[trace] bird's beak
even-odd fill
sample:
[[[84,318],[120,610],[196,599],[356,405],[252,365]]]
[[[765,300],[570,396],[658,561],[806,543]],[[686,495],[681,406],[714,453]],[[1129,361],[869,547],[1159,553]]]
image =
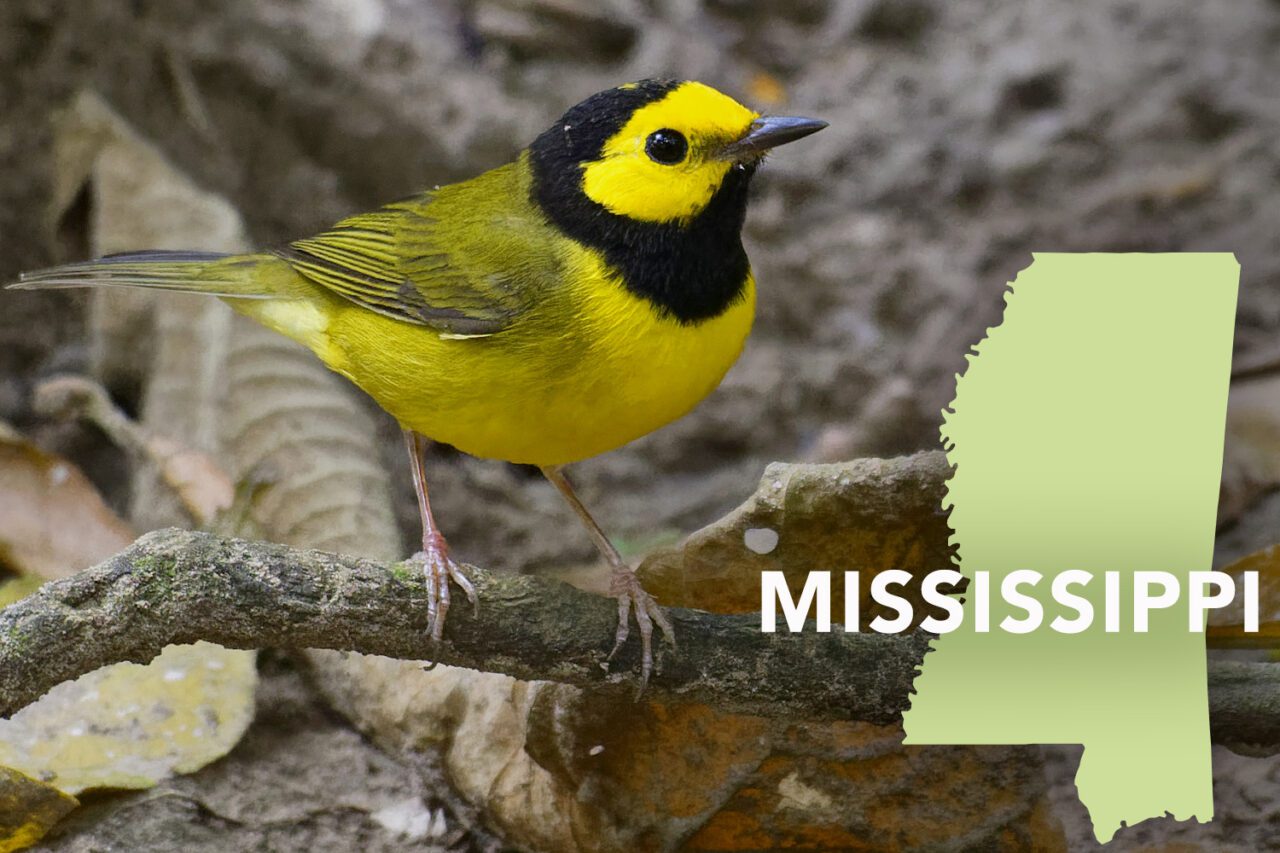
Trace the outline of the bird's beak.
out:
[[[772,148],[810,135],[828,126],[826,121],[801,117],[779,116],[764,116],[753,121],[745,135],[721,148],[717,155],[722,159],[741,160],[759,157]]]

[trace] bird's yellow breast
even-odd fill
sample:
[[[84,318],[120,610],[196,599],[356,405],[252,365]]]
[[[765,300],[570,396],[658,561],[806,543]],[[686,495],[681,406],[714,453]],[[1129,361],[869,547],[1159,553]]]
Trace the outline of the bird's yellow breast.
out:
[[[741,297],[715,318],[688,325],[660,314],[651,303],[627,290],[596,252],[564,240],[566,283],[507,329],[488,336],[465,338],[442,336],[434,330],[397,321],[355,306],[334,302],[326,331],[328,346],[316,349],[329,365],[350,378],[404,426],[476,456],[537,465],[562,464],[593,456],[623,445],[684,415],[716,387],[741,351],[754,319],[755,288],[749,275]]]

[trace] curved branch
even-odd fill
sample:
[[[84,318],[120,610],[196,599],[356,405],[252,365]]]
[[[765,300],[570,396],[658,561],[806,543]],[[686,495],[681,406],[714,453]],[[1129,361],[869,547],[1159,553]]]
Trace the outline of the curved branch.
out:
[[[608,674],[601,668],[613,634],[616,607],[612,601],[554,581],[471,569],[483,605],[479,619],[464,604],[451,611],[445,643],[435,648],[425,634],[425,595],[413,568],[170,529],[144,536],[123,552],[96,567],[45,585],[40,591],[0,611],[0,715],[8,716],[58,684],[104,665],[127,660],[147,662],[169,644],[206,640],[230,647],[326,648],[425,660],[601,689],[625,689],[636,669],[637,649],[631,643]],[[912,682],[929,637],[842,633],[761,634],[757,614],[726,616],[675,608],[670,611],[681,646],[679,654],[664,653],[649,690],[740,712],[810,719],[845,719],[884,724],[896,721],[909,703]],[[1269,750],[1280,744],[1280,666],[1217,661],[1210,664],[1210,708],[1214,740]]]
[[[10,715],[59,683],[115,661],[148,662],[168,644],[205,640],[233,648],[323,648],[426,660],[535,679],[618,689],[630,684],[638,662],[638,643],[628,644],[607,673],[602,666],[611,645],[618,611],[614,602],[555,581],[469,569],[482,603],[478,618],[464,601],[450,611],[444,644],[434,648],[425,631],[426,597],[416,569],[199,533],[169,530],[144,536],[120,554],[93,568],[54,582],[0,612],[0,715]],[[663,651],[649,690],[744,712],[891,722],[899,716],[928,641],[927,637],[831,633],[761,634],[758,614],[726,616],[672,608],[680,652]]]

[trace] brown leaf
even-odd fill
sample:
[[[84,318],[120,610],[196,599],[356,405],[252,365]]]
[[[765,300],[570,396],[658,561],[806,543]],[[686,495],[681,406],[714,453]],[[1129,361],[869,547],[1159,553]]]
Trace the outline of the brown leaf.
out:
[[[230,508],[234,498],[234,485],[229,477],[208,454],[184,448],[167,438],[152,435],[145,440],[145,447],[149,457],[158,464],[161,476],[165,483],[173,489],[186,509],[199,524],[206,527],[222,512]]]
[[[772,464],[767,468],[755,493],[737,509],[690,536],[677,546],[656,551],[642,562],[639,572],[647,590],[666,606],[681,606],[726,613],[757,612],[760,606],[760,573],[766,570],[783,572],[791,589],[799,591],[811,570],[832,570],[832,602],[844,601],[844,570],[859,571],[860,619],[864,629],[880,610],[870,595],[870,583],[879,572],[899,568],[919,579],[932,570],[952,568],[949,527],[943,506],[947,464],[941,451],[887,460],[870,459],[834,464]],[[901,592],[916,606],[917,619],[925,616],[915,583]]]
[[[0,433],[0,562],[16,570],[49,579],[64,577],[124,548],[135,539],[131,528],[109,509],[92,483],[73,465],[65,459],[43,451],[16,435]]]

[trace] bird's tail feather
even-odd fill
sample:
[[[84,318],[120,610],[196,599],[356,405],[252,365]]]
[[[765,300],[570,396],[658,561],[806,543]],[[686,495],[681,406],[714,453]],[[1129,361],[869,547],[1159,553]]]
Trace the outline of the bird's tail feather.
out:
[[[259,259],[252,256],[236,256],[217,253],[185,251],[143,251],[109,255],[95,260],[69,264],[21,274],[18,282],[8,285],[11,289],[50,289],[107,286],[136,287],[240,298],[270,298],[272,294],[263,292],[247,272]]]

